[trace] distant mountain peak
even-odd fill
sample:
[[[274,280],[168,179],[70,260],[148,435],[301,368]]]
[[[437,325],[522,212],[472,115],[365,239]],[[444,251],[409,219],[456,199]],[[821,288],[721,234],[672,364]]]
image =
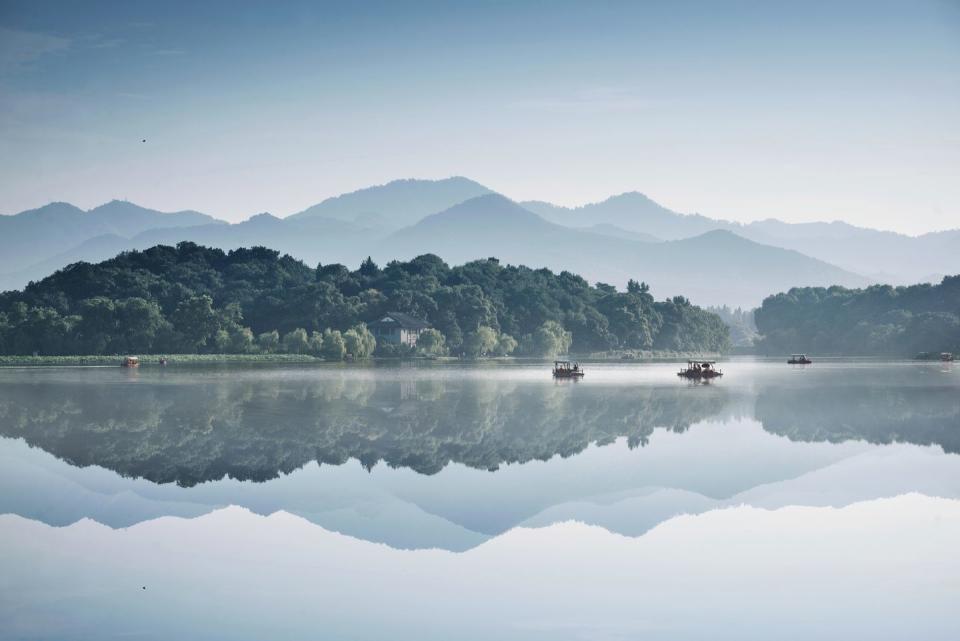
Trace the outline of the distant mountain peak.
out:
[[[474,197],[465,201],[460,204],[465,204],[471,202],[487,204],[493,204],[513,206],[518,208],[522,208],[518,204],[502,194],[492,192],[490,193]]]
[[[262,213],[255,214],[249,217],[244,223],[247,224],[270,224],[281,223],[282,219],[268,212],[260,212]]]
[[[662,208],[662,205],[661,205],[643,193],[638,191],[629,191],[614,195],[613,195],[596,204],[610,203],[615,202],[641,202],[647,204],[652,204]]]
[[[397,185],[411,185],[434,184],[455,184],[468,185],[481,188],[489,191],[486,187],[475,181],[466,177],[458,175],[448,177],[435,179],[423,178],[403,178],[390,181],[382,185],[378,185],[365,188],[357,191],[361,191]]]
[[[538,220],[544,222],[538,215],[526,209],[519,204],[500,194],[492,192],[491,193],[475,197],[455,205],[443,211],[425,218],[423,222],[433,219],[444,218],[450,218],[481,217],[485,219],[498,218],[504,216],[508,216],[514,219],[518,217],[530,220]]]
[[[727,229],[716,229],[707,231],[691,238],[714,239],[730,240],[734,239],[747,242],[753,242]]]
[[[71,215],[83,213],[83,210],[70,203],[62,201],[54,201],[40,207],[8,216],[8,218],[12,218],[23,217],[27,218],[34,217],[43,217],[66,215]]]
[[[129,211],[154,211],[127,200],[117,199],[113,199],[96,207],[92,208],[87,211],[88,214],[93,214],[99,212],[118,211],[122,210]]]
[[[472,198],[424,218],[415,224],[397,231],[391,238],[396,239],[422,238],[443,238],[440,244],[447,244],[448,235],[468,243],[472,237],[489,233],[490,230],[501,229],[515,237],[519,234],[530,238],[531,242],[535,242],[554,229],[561,229],[501,194],[491,193]]]
[[[155,216],[178,216],[182,217],[189,216],[196,217],[198,221],[202,218],[204,222],[223,222],[210,216],[194,210],[182,210],[171,212],[160,211],[146,207],[125,199],[113,199],[105,203],[91,209],[87,210],[86,214],[133,214]]]
[[[411,225],[425,217],[477,196],[492,193],[490,189],[470,179],[460,176],[438,179],[424,179],[414,178],[400,179],[329,198],[287,218],[294,219],[313,217],[332,218],[353,221],[362,216],[367,219],[381,219],[397,226]]]
[[[641,233],[664,239],[675,239],[688,238],[715,229],[739,227],[734,223],[707,218],[699,214],[682,214],[668,209],[641,192],[631,191],[612,196],[600,202],[590,203],[574,208],[563,207],[535,201],[521,203],[527,208],[554,223],[572,227],[582,226],[586,223],[612,225],[633,233]]]

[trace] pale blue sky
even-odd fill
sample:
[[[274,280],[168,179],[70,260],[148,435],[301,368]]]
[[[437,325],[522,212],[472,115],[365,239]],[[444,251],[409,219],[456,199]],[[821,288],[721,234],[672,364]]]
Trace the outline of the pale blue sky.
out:
[[[772,216],[792,221],[833,219],[914,233],[960,225],[960,2],[941,0],[845,2],[347,3],[207,3],[141,2],[91,3],[0,0],[0,212],[11,213],[59,199],[88,207],[119,197],[160,209],[193,208],[236,221],[263,210],[284,216],[332,195],[401,177],[468,176],[515,199],[542,199],[572,205],[635,189],[674,209],[745,221]]]

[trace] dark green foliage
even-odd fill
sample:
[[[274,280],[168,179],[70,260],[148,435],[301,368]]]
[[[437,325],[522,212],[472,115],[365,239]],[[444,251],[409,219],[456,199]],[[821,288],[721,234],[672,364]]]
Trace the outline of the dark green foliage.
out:
[[[826,288],[798,288],[767,298],[755,313],[756,326],[763,337],[757,342],[757,348],[766,353],[787,353],[801,351],[809,353],[898,356],[912,356],[920,352],[960,352],[960,275],[947,277],[938,285],[921,284],[908,287],[874,286],[864,289]]]
[[[548,320],[531,334],[524,336],[520,348],[523,353],[531,356],[554,357],[568,352],[572,343],[572,334],[564,329],[561,324],[555,321]]]
[[[23,291],[0,294],[0,352],[8,354],[40,354],[196,352],[307,352],[315,349],[307,338],[327,330],[339,331],[340,340],[327,339],[327,353],[338,353],[341,340],[364,355],[372,349],[347,331],[379,318],[388,311],[401,311],[426,320],[442,333],[448,352],[507,353],[514,347],[512,339],[490,346],[487,327],[497,336],[517,337],[521,345],[532,345],[548,321],[573,334],[571,350],[580,352],[613,349],[656,349],[721,351],[729,347],[728,331],[718,317],[690,304],[682,297],[655,303],[646,284],[632,281],[626,293],[605,285],[592,286],[575,274],[501,265],[495,257],[451,268],[435,255],[422,255],[408,262],[392,262],[381,268],[368,259],[354,272],[341,265],[322,265],[313,270],[297,260],[262,247],[225,252],[185,242],[173,247],[159,246],[140,252],[129,252],[99,264],[78,263],[30,285]]]
[[[300,327],[284,335],[282,342],[285,352],[289,353],[300,354],[308,352],[310,348],[309,338],[306,331]]]
[[[423,331],[420,335],[417,342],[416,349],[421,354],[432,356],[441,356],[446,354],[446,349],[445,338],[441,332],[433,328],[430,328]]]

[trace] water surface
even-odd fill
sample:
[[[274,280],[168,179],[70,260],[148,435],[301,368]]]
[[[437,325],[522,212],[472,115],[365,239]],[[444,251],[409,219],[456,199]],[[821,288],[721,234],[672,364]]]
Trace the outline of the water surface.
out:
[[[14,368],[0,370],[0,562],[0,610],[9,638],[111,637],[316,638],[319,619],[328,638],[811,638],[954,638],[950,604],[958,595],[956,538],[960,531],[960,369],[939,363],[827,361],[804,367],[745,359],[722,364],[726,376],[712,384],[692,384],[675,376],[676,365],[596,364],[582,381],[553,381],[544,365],[519,363],[140,368]]]

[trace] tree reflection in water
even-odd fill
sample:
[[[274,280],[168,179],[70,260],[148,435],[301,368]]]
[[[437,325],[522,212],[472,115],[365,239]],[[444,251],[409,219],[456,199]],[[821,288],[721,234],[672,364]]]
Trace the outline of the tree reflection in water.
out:
[[[576,455],[592,443],[605,445],[625,436],[630,447],[644,446],[655,428],[663,427],[680,432],[722,410],[726,394],[719,387],[693,395],[678,387],[620,387],[556,386],[490,378],[409,380],[344,377],[317,381],[300,378],[220,378],[195,382],[186,377],[171,382],[142,380],[125,386],[79,384],[62,378],[41,383],[10,382],[0,386],[0,434],[23,439],[77,466],[98,465],[127,476],[187,486],[227,476],[241,480],[264,481],[298,469],[310,461],[339,465],[356,458],[368,469],[382,461],[393,467],[407,467],[423,474],[434,474],[451,462],[493,471],[501,465]]]
[[[0,390],[0,433],[41,448],[76,466],[99,465],[127,476],[186,486],[227,477],[261,482],[291,472],[312,461],[336,466],[355,458],[369,469],[381,462],[431,475],[453,462],[491,471],[504,464],[573,456],[592,444],[605,445],[624,437],[631,448],[645,445],[656,427],[682,432],[693,424],[749,407],[767,431],[801,441],[840,441],[859,438],[874,443],[904,442],[940,446],[947,452],[960,452],[960,398],[955,385],[909,385],[882,369],[860,378],[826,371],[798,382],[759,377],[749,386],[689,386],[678,384],[596,384],[562,385],[498,376],[382,376],[374,369],[361,376],[203,375],[180,371],[107,384],[90,374],[18,377],[5,375]]]

